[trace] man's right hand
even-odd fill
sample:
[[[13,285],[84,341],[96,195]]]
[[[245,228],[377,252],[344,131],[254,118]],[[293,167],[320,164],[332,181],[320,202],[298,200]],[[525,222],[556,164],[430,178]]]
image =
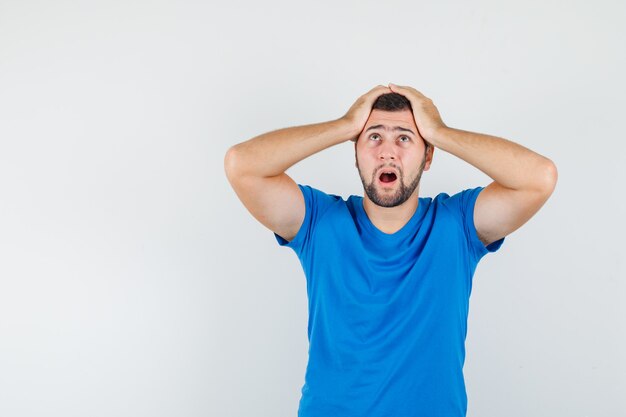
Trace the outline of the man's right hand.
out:
[[[227,177],[237,195],[247,209],[258,221],[278,235],[289,241],[295,237],[304,221],[306,210],[304,196],[297,184],[285,171],[299,161],[329,147],[349,140],[356,141],[361,133],[370,115],[373,104],[380,95],[392,92],[388,87],[379,85],[359,98],[344,116],[332,121],[292,127],[271,131],[230,147],[225,156],[224,166]]]
[[[353,142],[355,142],[362,131],[370,115],[374,103],[378,97],[384,94],[392,93],[392,90],[387,86],[379,85],[357,99],[357,101],[353,104],[345,115],[341,119],[349,123],[352,127],[352,131],[357,133],[349,139]]]

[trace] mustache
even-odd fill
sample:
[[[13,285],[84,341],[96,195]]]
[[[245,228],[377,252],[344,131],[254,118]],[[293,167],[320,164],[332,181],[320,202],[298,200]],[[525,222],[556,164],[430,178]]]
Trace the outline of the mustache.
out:
[[[402,169],[396,165],[392,163],[387,163],[389,164],[383,164],[377,167],[376,167],[375,171],[377,171],[383,168],[385,168],[390,167],[395,169],[399,171]]]

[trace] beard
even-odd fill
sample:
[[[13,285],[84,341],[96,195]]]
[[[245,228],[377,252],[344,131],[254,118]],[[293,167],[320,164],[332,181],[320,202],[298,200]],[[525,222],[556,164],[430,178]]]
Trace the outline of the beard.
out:
[[[377,187],[377,181],[376,174],[382,166],[374,170],[371,182],[368,184],[363,176],[358,163],[358,157],[356,163],[360,178],[366,194],[373,203],[379,206],[388,208],[398,206],[404,203],[412,196],[419,184],[426,160],[426,151],[423,160],[418,170],[416,177],[407,185],[404,181],[404,174],[401,169],[392,164],[399,174],[397,180],[399,185],[396,191],[391,194],[379,191]]]

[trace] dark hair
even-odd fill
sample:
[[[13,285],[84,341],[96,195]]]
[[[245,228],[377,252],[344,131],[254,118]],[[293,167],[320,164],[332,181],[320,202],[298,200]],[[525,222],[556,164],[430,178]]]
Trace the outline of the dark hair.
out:
[[[412,110],[410,102],[406,97],[398,93],[393,92],[379,96],[372,106],[372,110],[376,109],[386,111],[395,111]]]

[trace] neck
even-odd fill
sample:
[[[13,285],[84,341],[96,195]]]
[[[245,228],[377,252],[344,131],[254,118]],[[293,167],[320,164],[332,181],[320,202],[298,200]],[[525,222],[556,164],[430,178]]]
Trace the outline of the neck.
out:
[[[384,233],[391,234],[395,233],[408,223],[416,211],[419,203],[418,194],[418,188],[414,195],[402,204],[394,207],[385,207],[379,206],[372,202],[366,193],[363,198],[363,207],[368,217],[375,227]]]

